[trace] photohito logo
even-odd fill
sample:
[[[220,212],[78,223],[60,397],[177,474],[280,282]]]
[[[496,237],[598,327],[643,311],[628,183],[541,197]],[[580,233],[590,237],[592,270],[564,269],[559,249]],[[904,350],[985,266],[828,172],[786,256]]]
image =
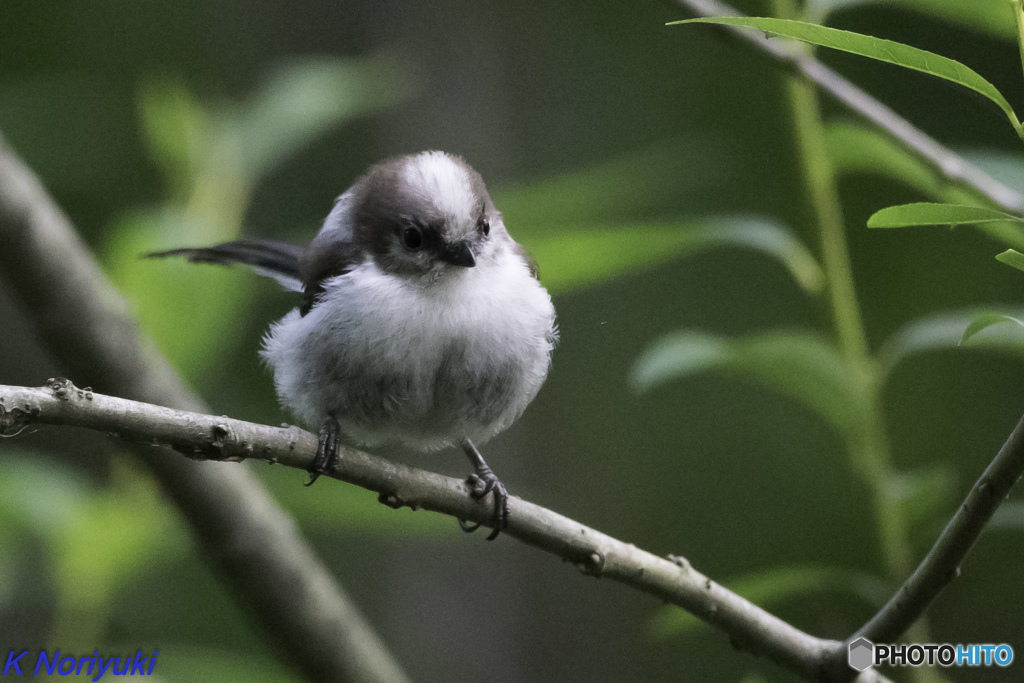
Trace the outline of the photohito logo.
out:
[[[863,671],[873,665],[874,651],[874,644],[862,637],[850,643],[848,654],[848,662],[850,667],[858,671]]]
[[[904,666],[939,665],[944,667],[957,666],[992,666],[1007,667],[1013,662],[1014,654],[1012,647],[1005,644],[889,644],[875,644],[861,636],[848,644],[848,663],[850,667],[859,672],[873,666],[884,664],[892,666]]]

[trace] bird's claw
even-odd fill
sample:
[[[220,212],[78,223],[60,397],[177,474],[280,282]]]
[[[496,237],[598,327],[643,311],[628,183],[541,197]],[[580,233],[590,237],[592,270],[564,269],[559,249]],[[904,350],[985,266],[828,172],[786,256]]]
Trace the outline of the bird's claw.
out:
[[[494,489],[498,481],[493,475],[486,480],[476,473],[472,473],[466,478],[466,483],[470,490],[470,495],[475,499],[479,499],[484,497]]]
[[[304,485],[308,487],[315,483],[321,475],[330,474],[335,468],[340,455],[339,442],[340,426],[334,416],[328,416],[321,427],[319,434],[317,453],[309,468],[310,478]]]
[[[487,540],[494,540],[507,527],[508,515],[508,496],[507,489],[486,465],[466,478],[466,483],[470,490],[470,496],[476,500],[480,500],[490,493],[494,493],[495,502],[492,520],[493,528]],[[459,520],[460,527],[464,532],[471,533],[480,528],[481,524],[470,524],[463,520]]]

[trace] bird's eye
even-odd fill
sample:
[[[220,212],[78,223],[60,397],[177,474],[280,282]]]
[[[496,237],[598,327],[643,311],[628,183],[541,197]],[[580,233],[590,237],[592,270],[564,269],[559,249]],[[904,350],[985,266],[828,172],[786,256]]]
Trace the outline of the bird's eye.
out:
[[[485,236],[489,235],[490,227],[490,221],[486,218],[482,218],[478,221],[477,228],[479,233]]]
[[[402,238],[406,247],[413,250],[419,249],[422,245],[423,239],[420,229],[416,227],[407,227],[403,232]]]

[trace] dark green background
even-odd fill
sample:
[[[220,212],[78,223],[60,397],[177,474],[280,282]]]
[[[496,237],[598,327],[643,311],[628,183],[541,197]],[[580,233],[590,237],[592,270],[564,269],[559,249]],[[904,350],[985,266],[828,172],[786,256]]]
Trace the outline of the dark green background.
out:
[[[678,145],[683,156],[656,202],[609,217],[617,225],[729,213],[773,216],[817,248],[777,72],[761,58],[705,27],[664,27],[685,14],[668,1],[507,2],[147,1],[12,1],[0,8],[0,131],[38,173],[91,245],[102,254],[117,237],[118,221],[133,209],[165,201],[168,185],[144,142],[136,101],[140,87],[158,79],[177,78],[205,105],[245,100],[272,66],[294,56],[392,54],[407,66],[413,94],[382,113],[358,118],[303,146],[259,182],[244,217],[247,234],[307,240],[340,192],[369,164],[387,155],[436,148],[464,155],[483,175],[496,196],[650,147]],[[649,266],[556,296],[561,338],[548,382],[521,421],[484,451],[512,492],[658,554],[683,554],[700,570],[720,581],[778,566],[831,566],[880,575],[880,551],[867,493],[837,436],[802,406],[751,383],[718,374],[675,382],[638,397],[626,382],[634,360],[662,333],[689,327],[732,335],[791,326],[831,331],[825,300],[809,300],[779,265],[748,251],[719,250]],[[250,466],[295,514],[304,531],[416,681],[661,681],[790,680],[794,677],[731,647],[726,636],[708,629],[660,641],[649,633],[658,602],[614,583],[582,577],[572,567],[505,537],[492,544],[459,533],[455,521],[377,507],[372,494],[331,481],[305,491],[302,473],[253,462]],[[93,651],[161,650],[157,673],[178,680],[284,680],[267,640],[244,619],[173,520],[143,534],[169,548],[116,581]],[[1021,298],[1024,276],[992,260],[1002,246],[968,229],[870,232],[863,225],[873,210],[924,198],[892,181],[852,176],[841,183],[856,284],[872,349],[908,320],[937,311]],[[955,473],[953,492],[934,519],[911,528],[917,560],[1024,410],[1024,367],[1011,356],[952,350],[916,356],[900,367],[885,390],[886,418],[898,468],[943,464]],[[1024,654],[1021,530],[986,532],[955,582],[928,611],[935,642],[1006,642]],[[951,147],[1018,151],[1020,144],[994,107],[945,83],[846,55],[823,54],[826,61]],[[276,404],[271,379],[256,357],[262,330],[293,303],[271,283],[246,284],[245,316],[230,333],[210,342],[212,361],[198,378],[181,359],[178,368],[218,414],[275,423],[290,419]],[[19,523],[18,500],[9,496],[0,531],[0,650],[52,646],[58,542],[46,541],[53,527]],[[8,493],[20,481],[44,508],[60,507],[68,485],[96,497],[110,482],[116,444],[77,431],[48,429],[0,443],[0,476]],[[908,12],[870,5],[836,14],[831,25],[880,35],[961,59],[1020,103],[1020,61],[1013,44]],[[14,302],[0,291],[0,383],[36,386],[60,371],[42,352]],[[813,593],[774,604],[777,614],[816,635],[843,638],[869,617],[872,607],[845,594]],[[461,476],[466,466],[457,453],[414,460],[417,465]],[[1010,671],[948,671],[951,680],[1009,680]],[[179,318],[180,334],[203,338],[204,331]],[[506,215],[510,233],[528,230]],[[826,100],[829,115],[847,115]]]

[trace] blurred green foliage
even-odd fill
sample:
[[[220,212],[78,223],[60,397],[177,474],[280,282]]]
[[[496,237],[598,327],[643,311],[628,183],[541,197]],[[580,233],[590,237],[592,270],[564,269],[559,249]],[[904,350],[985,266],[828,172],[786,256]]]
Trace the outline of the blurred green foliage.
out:
[[[938,201],[946,200],[954,203],[968,199],[970,195],[949,182],[944,176],[881,132],[846,121],[830,122],[826,129],[830,156],[838,174],[867,174],[879,176],[910,186],[922,194]]]
[[[656,3],[423,5],[390,15],[373,3],[139,6],[109,1],[96,11],[44,4],[12,7],[0,38],[13,58],[0,67],[0,127],[66,206],[164,354],[223,413],[272,423],[286,418],[256,357],[261,331],[294,302],[245,271],[140,259],[150,251],[256,235],[308,241],[334,198],[370,163],[388,155],[438,147],[463,154],[487,179],[510,232],[534,254],[559,311],[562,339],[548,384],[517,426],[489,447],[489,457],[514,492],[657,552],[683,553],[702,570],[809,632],[841,639],[858,627],[892,588],[869,483],[852,449],[881,436],[891,457],[880,494],[906,527],[906,554],[916,562],[1019,416],[1023,339],[1019,273],[991,263],[994,246],[1024,249],[1018,217],[978,223],[994,210],[881,135],[824,105],[829,160],[839,176],[853,268],[872,356],[867,368],[851,368],[832,335],[818,228],[809,213],[780,77],[758,56],[744,54],[694,27],[664,29],[680,12]],[[547,557],[512,543],[477,544],[438,515],[386,509],[368,492],[340,484],[303,489],[301,473],[257,464],[251,467],[296,520],[418,680],[793,680],[785,671],[739,653],[683,612],[561,572]],[[39,434],[0,444],[0,653],[5,646],[161,650],[159,672],[166,680],[294,680],[202,565],[169,508],[109,442]],[[972,65],[969,73],[939,60],[922,69],[998,102],[1019,83],[1013,19],[1004,0],[811,0],[804,8],[807,18],[916,45]],[[822,53],[862,82],[1014,189],[1024,187],[1024,164],[1016,140],[985,104],[911,74]],[[928,614],[936,641],[1017,642],[1023,637],[1015,537],[1024,527],[1019,501],[1008,502],[954,584]],[[972,223],[980,230],[867,231],[868,217],[884,207],[925,202],[971,207],[967,219],[947,206],[937,224]],[[39,384],[49,369],[43,361],[0,361],[0,382]],[[8,348],[38,345],[12,314],[0,340]],[[414,464],[462,475],[461,461],[439,458]],[[952,672],[951,680],[998,680],[985,671]],[[921,52],[898,48],[889,62],[913,62]],[[870,39],[852,50],[872,57]]]
[[[1018,245],[1024,237],[1021,217],[992,208],[963,190],[942,187],[930,170],[873,132],[845,124],[824,126],[820,112],[805,111],[817,105],[791,88],[791,102],[809,187],[820,226],[823,248],[833,256],[825,262],[837,335],[836,345],[801,332],[764,334],[733,341],[688,330],[664,337],[639,360],[634,371],[634,385],[641,391],[670,380],[713,368],[746,374],[802,403],[838,429],[847,444],[851,459],[872,492],[886,570],[891,587],[902,581],[912,567],[908,548],[910,536],[926,522],[936,521],[952,500],[954,474],[940,463],[914,472],[893,469],[883,422],[881,389],[890,367],[906,354],[923,349],[954,345],[949,328],[950,316],[913,321],[902,335],[882,348],[881,363],[861,357],[864,352],[851,342],[865,337],[849,277],[845,244],[835,245],[836,235],[828,223],[843,214],[834,189],[837,176],[827,177],[831,161],[839,172],[878,172],[932,195],[949,195],[955,200],[978,203],[912,203],[880,209],[866,221],[869,228],[975,224],[1000,241]],[[836,49],[946,79],[988,98],[1003,110],[1019,137],[1024,138],[1020,122],[1008,101],[994,85],[958,61],[901,43],[791,19],[798,7],[788,0],[775,0],[773,7],[787,18],[699,18],[673,24],[706,23],[752,28],[818,46]],[[761,603],[796,597],[806,590],[819,588],[824,578],[770,569],[757,572],[736,590]],[[1009,322],[1024,326],[1018,319],[997,311],[956,320],[957,347],[991,326]],[[671,611],[659,614],[654,629],[661,634],[691,630],[694,621]],[[912,642],[930,641],[927,621],[922,619],[904,636]],[[1024,271],[1024,255],[1011,248],[995,258]],[[928,668],[908,672],[913,681],[938,681],[943,677]],[[1018,26],[1024,27],[1024,11],[1020,2],[1012,3]],[[1021,337],[1002,335],[999,340],[1020,349]],[[828,13],[812,5],[803,10],[821,19]],[[820,133],[824,135],[825,149],[807,142]],[[1024,37],[1021,33],[1019,49],[1024,66]],[[850,586],[850,579],[832,582]],[[832,159],[814,158],[827,153]]]
[[[131,583],[161,560],[181,550],[186,537],[168,508],[161,503],[151,481],[136,470],[134,464],[118,459],[113,462],[114,475],[108,487],[100,488],[93,486],[74,471],[42,463],[29,454],[9,453],[4,468],[0,469],[0,520],[6,530],[26,534],[42,543],[47,549],[56,604],[51,634],[44,645],[72,650],[87,650],[104,637],[111,602],[118,590]],[[0,549],[13,550],[17,545],[14,538],[0,536]]]
[[[666,381],[713,369],[722,369],[748,376],[796,400],[828,422],[852,443],[863,440],[871,422],[870,387],[865,378],[851,369],[832,342],[814,334],[797,331],[768,333],[732,340],[698,332],[684,331],[663,337],[638,360],[632,377],[635,388],[646,390]]]
[[[540,269],[542,282],[554,294],[559,294],[626,274],[638,272],[687,255],[717,247],[730,246],[752,249],[778,259],[806,291],[818,294],[824,285],[823,274],[813,256],[791,232],[767,220],[751,218],[716,218],[704,221],[662,225],[642,225],[602,229],[593,225],[571,231],[553,230],[554,236],[526,242]]]
[[[150,153],[164,176],[169,196],[161,205],[126,213],[110,230],[104,260],[115,283],[134,304],[142,327],[186,378],[197,379],[207,374],[211,365],[220,361],[224,339],[249,313],[253,281],[218,268],[193,269],[173,261],[159,262],[139,260],[146,253],[186,245],[211,244],[238,238],[255,188],[274,168],[345,121],[373,113],[407,96],[411,88],[395,61],[378,58],[359,62],[324,59],[296,61],[277,67],[247,100],[238,104],[223,103],[203,106],[181,81],[157,81],[144,84],[139,95],[141,124]],[[199,334],[181,334],[181,326],[186,320]]]
[[[945,350],[977,348],[987,350],[1003,352],[1019,358],[1024,349],[1022,336],[1006,326],[983,335],[978,334],[983,330],[977,326],[978,321],[991,320],[990,315],[1017,316],[1024,314],[1024,310],[1010,308],[1009,313],[983,312],[977,309],[936,313],[910,321],[891,335],[879,349],[878,358],[882,379],[886,379],[895,372],[897,366],[915,354]]]
[[[774,36],[782,36],[815,45],[843,51],[910,69],[955,83],[971,90],[990,100],[1003,111],[1019,135],[1024,136],[1021,132],[1021,124],[1012,107],[1000,91],[982,76],[965,65],[955,60],[901,43],[861,34],[795,20],[766,17],[749,18],[724,17],[720,18],[703,18],[674,22],[679,24],[696,23],[707,23],[754,28]]]
[[[815,23],[824,22],[829,13],[859,5],[887,5],[910,9],[933,18],[978,31],[989,33],[1000,38],[1011,40],[1016,38],[1016,28],[1010,4],[1001,0],[977,0],[967,3],[956,0],[807,0],[807,14]]]

